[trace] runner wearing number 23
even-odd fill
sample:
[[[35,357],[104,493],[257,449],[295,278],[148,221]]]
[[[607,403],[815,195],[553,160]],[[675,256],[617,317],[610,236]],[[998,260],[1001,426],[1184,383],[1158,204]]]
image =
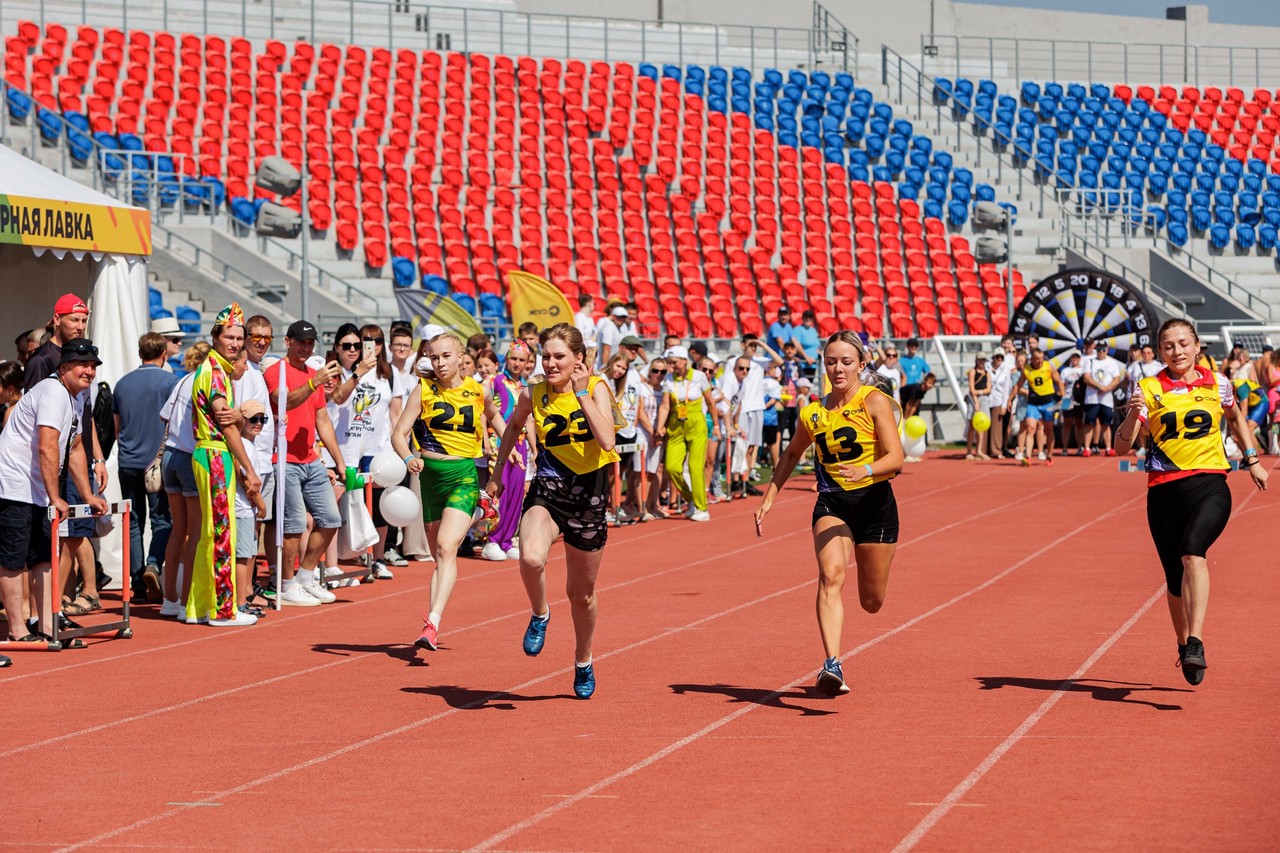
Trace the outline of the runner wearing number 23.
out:
[[[848,692],[840,660],[843,617],[842,587],[851,554],[856,559],[860,602],[865,611],[875,614],[883,603],[899,531],[897,505],[889,482],[902,468],[904,457],[896,422],[897,403],[873,385],[862,381],[869,362],[859,336],[845,330],[828,338],[821,357],[831,390],[823,399],[805,406],[799,414],[800,427],[781,458],[755,517],[757,534],[763,536],[763,521],[778,493],[810,445],[816,445],[818,497],[812,516],[812,530],[819,571],[817,616],[826,657],[817,682],[818,689],[830,696]]]

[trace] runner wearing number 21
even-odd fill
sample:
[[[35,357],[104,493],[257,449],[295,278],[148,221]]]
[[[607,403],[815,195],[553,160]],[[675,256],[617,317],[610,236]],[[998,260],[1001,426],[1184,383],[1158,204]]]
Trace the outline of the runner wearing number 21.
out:
[[[423,515],[429,545],[436,562],[430,586],[430,603],[416,646],[436,651],[441,620],[457,578],[457,552],[471,524],[480,496],[475,459],[481,455],[486,418],[495,418],[497,410],[479,382],[461,372],[461,357],[465,350],[464,342],[455,334],[448,332],[434,336],[426,345],[426,356],[416,365],[420,378],[417,393],[409,394],[392,436],[393,449],[404,460],[410,473],[419,476]],[[416,441],[418,452],[411,452],[407,439],[411,433]]]
[[[501,498],[503,487],[503,468],[529,416],[533,417],[538,446],[535,476],[524,502],[520,530],[520,572],[533,612],[523,639],[524,653],[533,657],[542,650],[550,617],[544,570],[551,545],[560,534],[564,537],[567,573],[567,597],[570,603],[576,638],[574,690],[578,699],[590,698],[597,683],[592,662],[592,644],[597,617],[595,585],[608,532],[606,520],[613,464],[616,460],[613,398],[604,380],[593,375],[580,331],[562,322],[543,331],[539,337],[545,380],[528,386],[519,397],[502,439],[487,488],[490,495]]]
[[[817,615],[826,658],[817,681],[817,688],[830,696],[848,692],[840,660],[844,612],[841,592],[851,555],[856,559],[860,604],[868,613],[876,613],[883,603],[899,532],[897,505],[889,481],[902,469],[904,455],[896,423],[897,404],[870,381],[867,355],[857,334],[844,330],[828,338],[821,357],[831,391],[820,400],[806,405],[799,414],[799,427],[779,462],[755,516],[757,535],[763,536],[763,521],[783,485],[810,445],[816,445],[818,494],[811,521],[819,572]]]

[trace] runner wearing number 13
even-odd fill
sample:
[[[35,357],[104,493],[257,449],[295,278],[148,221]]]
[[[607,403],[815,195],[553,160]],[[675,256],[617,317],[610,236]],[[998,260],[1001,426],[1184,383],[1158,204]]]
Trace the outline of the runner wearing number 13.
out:
[[[461,374],[460,364],[466,346],[457,335],[446,331],[425,343],[427,368],[420,359],[418,392],[410,394],[392,435],[392,446],[405,462],[410,473],[419,477],[424,523],[436,566],[430,583],[430,602],[416,646],[436,651],[441,620],[457,578],[457,552],[473,520],[473,514],[481,497],[475,461],[481,454],[486,421],[498,414],[491,398],[474,378]],[[419,452],[410,452],[408,437],[412,433]]]
[[[780,460],[756,514],[757,536],[763,536],[763,521],[783,485],[810,445],[816,445],[819,495],[812,515],[812,530],[819,571],[817,617],[826,657],[816,687],[828,695],[847,693],[840,658],[844,612],[841,592],[851,555],[856,559],[860,602],[864,610],[875,614],[883,604],[899,531],[898,508],[889,481],[902,469],[904,455],[896,423],[897,403],[871,383],[864,381],[864,372],[869,373],[868,358],[858,335],[844,330],[828,338],[821,357],[831,392],[800,410],[798,429]]]
[[[595,690],[596,679],[592,663],[592,644],[597,617],[595,585],[607,537],[606,510],[609,504],[610,477],[616,460],[614,402],[606,382],[593,375],[580,331],[564,322],[544,330],[539,337],[546,380],[528,386],[519,397],[502,439],[487,488],[491,496],[500,497],[503,489],[503,468],[529,416],[533,416],[538,445],[535,476],[524,502],[520,531],[520,572],[533,612],[523,639],[524,653],[533,657],[542,650],[550,617],[544,570],[552,543],[563,534],[566,549],[567,589],[576,636],[574,689],[576,697],[587,700]]]

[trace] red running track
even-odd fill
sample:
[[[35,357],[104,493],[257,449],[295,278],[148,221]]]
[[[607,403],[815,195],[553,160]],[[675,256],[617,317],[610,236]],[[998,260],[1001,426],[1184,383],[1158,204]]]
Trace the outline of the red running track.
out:
[[[885,608],[868,616],[846,589],[845,666],[853,694],[829,700],[810,689],[822,654],[812,610],[816,574],[807,527],[813,496],[803,479],[783,493],[758,542],[751,522],[755,501],[716,506],[710,525],[667,520],[613,531],[601,577],[596,696],[586,703],[571,699],[572,629],[567,606],[556,599],[545,651],[529,659],[518,648],[528,610],[513,564],[465,561],[436,654],[412,649],[424,604],[427,566],[401,569],[396,580],[342,591],[336,605],[272,614],[258,627],[220,630],[139,617],[133,640],[92,642],[86,651],[19,654],[0,680],[9,711],[0,745],[0,850],[629,850],[670,848],[852,850],[1275,849],[1280,832],[1280,684],[1271,661],[1280,644],[1271,535],[1279,499],[1234,474],[1235,516],[1211,557],[1213,587],[1206,641],[1210,669],[1194,690],[1181,677],[1145,516],[1142,478],[1117,473],[1115,460],[1062,459],[1052,470],[932,457],[896,480],[904,532]],[[560,548],[549,569],[551,590],[563,586]]]

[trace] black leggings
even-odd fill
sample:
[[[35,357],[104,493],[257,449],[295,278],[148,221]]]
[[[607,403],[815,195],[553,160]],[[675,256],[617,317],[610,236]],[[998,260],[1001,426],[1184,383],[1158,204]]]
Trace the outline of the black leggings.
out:
[[[1183,576],[1182,557],[1187,556],[1203,557],[1225,528],[1231,512],[1232,500],[1225,475],[1215,473],[1202,473],[1151,487],[1147,490],[1147,509],[1148,525],[1166,577],[1167,590],[1173,597],[1181,597]]]

